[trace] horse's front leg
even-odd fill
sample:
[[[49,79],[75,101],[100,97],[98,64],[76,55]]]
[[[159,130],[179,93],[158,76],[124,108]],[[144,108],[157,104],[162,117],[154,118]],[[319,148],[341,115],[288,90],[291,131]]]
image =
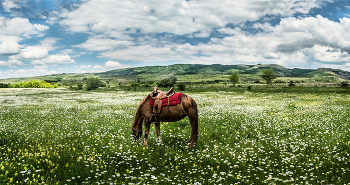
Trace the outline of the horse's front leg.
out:
[[[160,144],[162,144],[162,140],[160,134],[160,120],[158,119],[159,120],[155,123],[156,133],[158,137]]]
[[[145,137],[144,144],[142,145],[146,146],[148,141],[149,132],[150,128],[150,122],[149,121],[145,121],[145,134],[144,139]]]

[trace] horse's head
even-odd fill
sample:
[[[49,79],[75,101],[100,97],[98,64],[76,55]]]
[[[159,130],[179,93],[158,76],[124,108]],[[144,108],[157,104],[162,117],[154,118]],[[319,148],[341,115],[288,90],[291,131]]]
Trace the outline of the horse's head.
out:
[[[130,122],[132,125],[131,130],[132,128],[132,134],[134,138],[135,141],[137,141],[141,142],[142,129],[142,125],[140,129],[139,129],[135,127],[134,126],[134,122]]]

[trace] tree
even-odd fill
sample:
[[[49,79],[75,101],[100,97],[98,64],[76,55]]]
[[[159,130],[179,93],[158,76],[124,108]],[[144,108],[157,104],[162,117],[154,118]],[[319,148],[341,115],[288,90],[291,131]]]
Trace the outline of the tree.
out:
[[[159,82],[157,84],[158,87],[173,87],[175,83],[168,78],[164,78],[166,79],[163,79]]]
[[[81,90],[83,87],[83,83],[82,82],[78,82],[77,84],[78,88],[78,90]]]
[[[177,80],[177,77],[176,77],[172,75],[169,77],[169,80],[174,84],[176,84]]]
[[[87,90],[91,90],[96,89],[100,87],[101,83],[100,79],[92,77],[93,78],[88,78],[86,81],[86,88]]]
[[[276,74],[273,69],[262,69],[263,74],[262,77],[267,83],[267,84],[271,84],[272,80],[276,78]]]
[[[239,79],[239,77],[237,73],[233,73],[229,78],[229,79],[234,85],[235,88],[235,84],[238,83]]]
[[[348,87],[349,85],[350,84],[346,81],[342,81],[341,83],[341,87]]]
[[[184,91],[186,87],[187,86],[183,83],[180,83],[177,85],[180,91]]]

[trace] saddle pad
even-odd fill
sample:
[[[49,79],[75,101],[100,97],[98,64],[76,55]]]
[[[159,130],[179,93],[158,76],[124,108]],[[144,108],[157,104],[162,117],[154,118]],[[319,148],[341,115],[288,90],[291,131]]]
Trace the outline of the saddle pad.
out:
[[[181,96],[182,92],[177,92],[179,93],[176,93],[170,97],[169,106],[176,105],[180,103],[181,101]],[[163,100],[162,98],[162,107],[164,107],[168,106],[168,98],[164,98]],[[150,104],[152,108],[154,105],[155,100],[151,99],[150,100]]]

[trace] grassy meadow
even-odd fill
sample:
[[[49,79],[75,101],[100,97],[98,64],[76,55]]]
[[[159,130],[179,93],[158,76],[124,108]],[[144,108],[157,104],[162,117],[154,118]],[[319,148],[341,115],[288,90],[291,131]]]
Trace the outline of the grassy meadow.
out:
[[[162,145],[157,141],[154,125],[151,126],[150,137],[146,147],[134,142],[131,135],[130,123],[140,102],[150,91],[138,92],[110,91],[102,92],[71,91],[64,89],[0,89],[0,184],[212,184],[350,184],[350,94],[345,91],[338,92],[294,91],[249,91],[245,90],[212,92],[208,90],[204,92],[184,92],[196,100],[199,110],[199,143],[193,148],[187,147],[190,135],[190,127],[188,118],[174,123],[161,122]]]

